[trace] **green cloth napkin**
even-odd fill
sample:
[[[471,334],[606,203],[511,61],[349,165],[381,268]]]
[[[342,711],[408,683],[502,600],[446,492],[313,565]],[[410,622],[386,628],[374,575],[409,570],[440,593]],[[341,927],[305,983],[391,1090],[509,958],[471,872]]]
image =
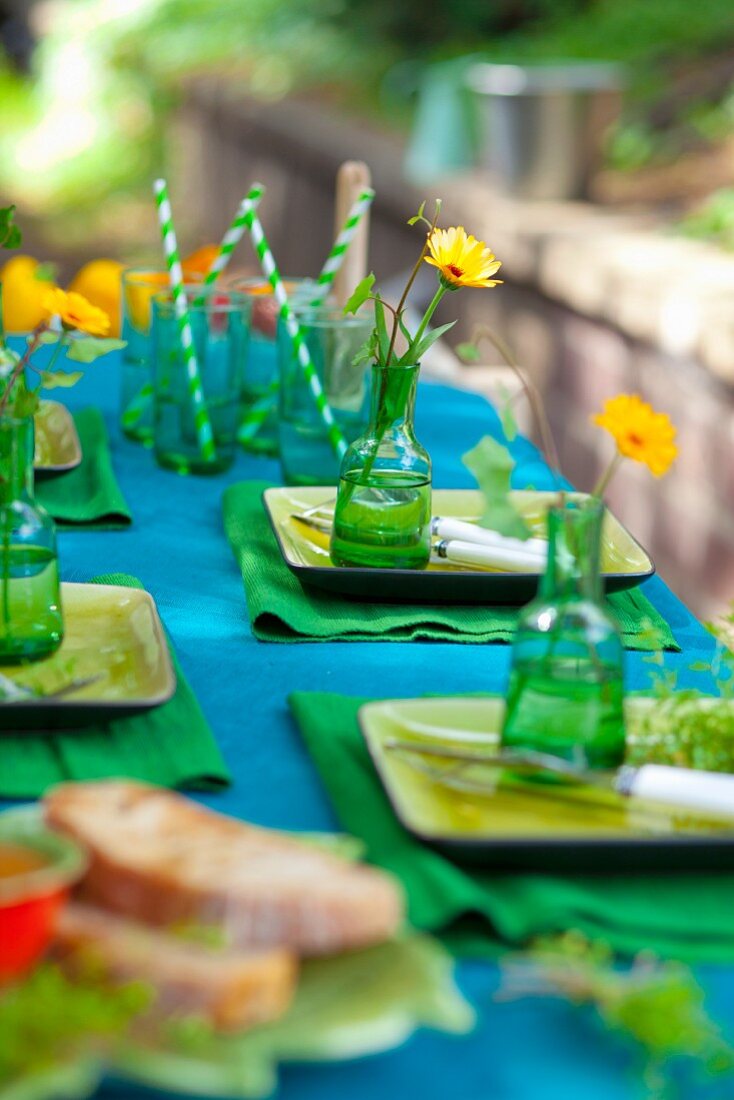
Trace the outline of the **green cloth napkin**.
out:
[[[165,704],[134,716],[49,734],[27,731],[14,733],[0,730],[0,798],[15,799],[40,797],[49,786],[65,781],[123,777],[142,780],[167,787],[215,790],[231,784],[231,776],[222,758],[210,728],[190,687],[184,677],[175,654],[170,650],[178,683],[174,696]],[[142,587],[137,579],[121,574],[97,576],[91,583]]]
[[[36,498],[60,526],[107,528],[126,527],[132,522],[132,516],[116,480],[112,465],[106,428],[101,413],[96,408],[87,408],[73,415],[82,448],[82,462],[78,467],[65,473],[36,479]]]
[[[495,954],[500,944],[520,946],[535,935],[576,929],[607,942],[616,950],[629,955],[647,947],[663,956],[689,961],[728,961],[734,958],[734,876],[721,874],[622,876],[555,876],[535,874],[502,875],[458,865],[411,837],[395,818],[359,731],[356,718],[358,707],[367,700],[326,693],[299,692],[290,696],[289,703],[307,747],[323,781],[342,827],[365,842],[367,859],[394,873],[406,888],[410,921],[415,927],[435,933],[449,933],[448,944],[459,953]]]
[[[466,606],[377,603],[349,599],[301,585],[284,562],[261,499],[269,483],[254,481],[235,484],[226,490],[223,500],[225,530],[242,572],[249,615],[254,635],[262,641],[283,642],[326,641],[400,641],[433,640],[465,643],[512,642],[518,611],[511,607]],[[632,649],[680,649],[667,623],[639,589],[612,595],[609,601],[620,626],[625,647]]]

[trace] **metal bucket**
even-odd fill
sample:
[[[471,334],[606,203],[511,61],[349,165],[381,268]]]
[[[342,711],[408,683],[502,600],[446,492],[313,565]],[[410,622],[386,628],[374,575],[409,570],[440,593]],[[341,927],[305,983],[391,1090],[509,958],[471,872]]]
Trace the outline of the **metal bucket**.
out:
[[[476,64],[467,72],[467,83],[476,96],[481,117],[482,164],[491,170],[504,188],[517,196],[529,199],[564,200],[583,198],[587,193],[590,176],[599,163],[604,134],[619,112],[623,82],[623,68],[612,63],[570,62],[550,65]]]

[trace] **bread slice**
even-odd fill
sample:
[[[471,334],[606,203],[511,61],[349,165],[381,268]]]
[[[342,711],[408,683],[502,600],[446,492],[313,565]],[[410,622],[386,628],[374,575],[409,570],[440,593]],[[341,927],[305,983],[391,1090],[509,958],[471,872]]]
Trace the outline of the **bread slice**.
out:
[[[204,1019],[221,1032],[238,1032],[278,1018],[285,1012],[291,1002],[297,979],[297,960],[292,953],[280,948],[245,953],[205,946],[83,904],[70,904],[63,910],[55,933],[54,954],[68,969],[93,966],[95,971],[114,981],[143,981],[155,989],[154,1014],[168,1017],[194,1015]]]
[[[47,824],[81,842],[90,854],[90,865],[79,895],[89,902],[147,924],[169,926],[184,922],[219,926],[233,948],[286,947],[302,957],[327,955],[380,942],[392,936],[404,918],[402,896],[394,881],[381,871],[348,862],[283,834],[246,824],[210,811],[173,792],[127,781],[68,783],[51,790],[44,799]]]
[[[54,954],[67,969],[90,968],[115,982],[140,981],[151,984],[156,994],[151,1010],[157,1015],[170,1016],[195,1015],[208,1021],[215,1029],[225,1032],[238,1032],[278,1018],[286,1011],[292,999],[297,977],[297,960],[293,954],[279,948],[247,953],[213,949],[111,914],[101,909],[72,903],[63,910],[55,933]]]

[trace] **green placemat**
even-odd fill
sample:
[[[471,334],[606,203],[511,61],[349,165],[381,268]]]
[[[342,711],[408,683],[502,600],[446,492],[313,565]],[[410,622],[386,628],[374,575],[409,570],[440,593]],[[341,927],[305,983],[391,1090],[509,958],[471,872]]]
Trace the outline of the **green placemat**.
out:
[[[464,643],[511,642],[516,627],[517,609],[509,607],[380,604],[343,598],[335,594],[303,588],[284,562],[263,507],[262,494],[269,483],[254,481],[239,483],[227,489],[223,499],[225,529],[242,572],[249,615],[254,635],[262,641],[283,642],[328,641],[400,641],[433,640]],[[679,649],[668,624],[639,589],[610,596],[610,603],[621,628],[624,646],[631,649]]]
[[[66,526],[104,528],[116,528],[128,526],[132,521],[132,516],[116,480],[112,465],[106,428],[101,413],[96,408],[87,408],[73,415],[82,448],[82,463],[76,468],[66,473],[36,480],[36,498],[61,527]]]
[[[135,716],[46,735],[27,731],[16,733],[0,731],[0,798],[33,798],[41,796],[48,787],[63,781],[122,777],[142,780],[168,787],[214,790],[230,784],[231,777],[217,746],[210,728],[189,685],[184,677],[175,653],[170,649],[178,684],[170,702]],[[139,581],[122,573],[98,576],[91,583],[142,587]]]
[[[370,759],[356,722],[357,709],[366,700],[325,693],[295,693],[288,699],[308,749],[324,783],[342,827],[365,842],[367,859],[393,872],[406,887],[410,921],[416,928],[449,934],[448,943],[458,952],[494,954],[500,945],[521,945],[536,935],[578,928],[589,937],[604,939],[616,950],[630,955],[643,948],[686,961],[721,961],[734,959],[734,875],[583,876],[503,875],[462,867],[412,838],[396,820]]]

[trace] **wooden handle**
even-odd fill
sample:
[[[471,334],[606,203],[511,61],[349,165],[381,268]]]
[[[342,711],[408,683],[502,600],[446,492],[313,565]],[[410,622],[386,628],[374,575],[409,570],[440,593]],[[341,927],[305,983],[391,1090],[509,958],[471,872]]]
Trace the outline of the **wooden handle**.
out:
[[[343,307],[356,286],[367,275],[370,210],[364,214],[354,237],[345,256],[341,267],[334,280],[333,292],[338,306]],[[338,170],[336,179],[334,237],[341,231],[350,209],[363,190],[371,185],[371,173],[366,163],[359,161],[345,161]]]

